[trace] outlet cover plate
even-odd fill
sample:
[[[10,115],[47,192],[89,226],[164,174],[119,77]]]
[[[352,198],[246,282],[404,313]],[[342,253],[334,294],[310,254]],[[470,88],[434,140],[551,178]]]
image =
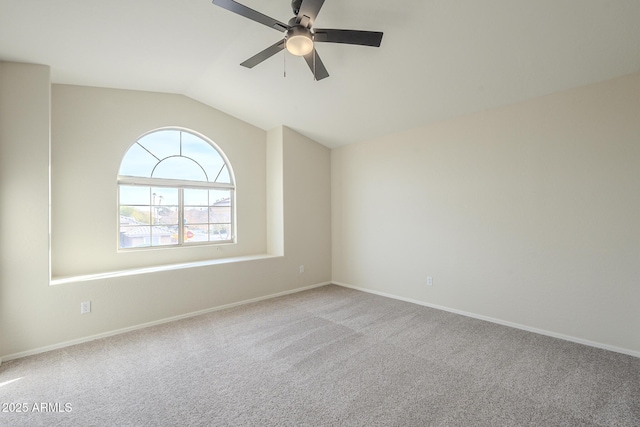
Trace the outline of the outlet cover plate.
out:
[[[81,302],[81,314],[91,313],[91,301],[84,301],[86,302]]]

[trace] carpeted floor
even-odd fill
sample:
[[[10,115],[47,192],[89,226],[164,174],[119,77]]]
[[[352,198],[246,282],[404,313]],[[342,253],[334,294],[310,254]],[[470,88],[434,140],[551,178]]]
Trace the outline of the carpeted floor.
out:
[[[4,363],[0,368],[0,426],[275,426],[346,426],[640,426],[640,359],[543,336],[445,312],[335,286],[325,287],[167,324]],[[11,403],[26,403],[27,413],[7,412]]]

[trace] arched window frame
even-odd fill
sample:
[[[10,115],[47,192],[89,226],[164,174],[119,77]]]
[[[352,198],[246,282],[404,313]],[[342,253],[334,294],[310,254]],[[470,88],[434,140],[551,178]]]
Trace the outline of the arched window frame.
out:
[[[128,148],[121,161],[119,172],[121,171],[131,149],[137,144],[158,160],[148,176],[137,176],[118,174],[117,180],[118,190],[118,249],[124,251],[159,248],[236,243],[235,178],[231,164],[225,154],[215,143],[205,136],[193,130],[177,127],[165,127],[152,130],[142,135]],[[212,190],[207,193],[210,199],[212,193],[217,191],[228,192],[228,209],[223,205],[222,210],[228,211],[228,223],[224,223],[224,234],[221,232],[212,239],[212,229],[221,224],[211,222],[211,212],[217,203],[209,200],[207,204],[196,208],[202,209],[206,207],[208,219],[206,223],[209,229],[207,233],[208,241],[189,241],[189,225],[186,220],[187,213],[185,209],[197,207],[185,205],[185,193],[191,190]],[[161,206],[156,199],[154,189],[171,190],[177,190],[177,223],[172,226],[176,232],[170,238],[175,241],[154,244],[154,229],[166,226],[157,222],[153,210]],[[149,239],[148,244],[132,246],[123,246],[123,228],[132,227],[128,224],[123,224],[122,210],[123,206],[137,206],[149,209],[149,224],[140,224],[140,228],[149,228]],[[212,147],[223,162],[222,166],[216,177],[211,181],[204,167],[197,160],[182,154],[183,134],[188,134],[198,139]],[[156,169],[163,161],[173,157],[182,157],[190,160],[201,169],[207,179],[203,180],[179,179],[152,177]],[[167,131],[179,132],[180,138],[180,154],[160,158],[141,145],[140,141],[152,134]],[[122,202],[122,193],[124,187],[141,187],[149,189],[149,204],[132,205]],[[228,182],[218,182],[218,178],[226,167]],[[202,223],[197,225],[202,226],[206,224]]]

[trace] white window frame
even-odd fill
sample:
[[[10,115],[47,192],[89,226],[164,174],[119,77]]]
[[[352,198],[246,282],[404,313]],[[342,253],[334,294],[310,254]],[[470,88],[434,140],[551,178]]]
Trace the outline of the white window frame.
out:
[[[140,136],[126,151],[143,138],[155,132],[168,131],[178,131],[192,134],[212,146],[221,157],[228,171],[230,183],[224,183],[145,177],[118,175],[117,180],[117,216],[118,220],[117,229],[117,245],[118,251],[138,251],[187,247],[216,245],[236,243],[236,228],[235,177],[230,163],[223,151],[209,139],[201,134],[189,129],[174,127],[167,127],[152,130]],[[122,248],[120,237],[120,190],[122,185],[127,186],[137,186],[178,189],[178,243],[174,244],[153,246],[151,241],[149,246]],[[222,240],[195,242],[185,242],[184,235],[184,189],[228,190],[230,197],[230,231],[227,239]],[[180,155],[193,161],[201,167],[199,163],[189,157]],[[153,226],[152,222],[149,226]]]

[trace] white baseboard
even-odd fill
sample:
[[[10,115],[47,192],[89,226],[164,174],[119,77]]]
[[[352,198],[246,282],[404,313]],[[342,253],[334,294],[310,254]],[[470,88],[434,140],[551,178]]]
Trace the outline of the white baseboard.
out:
[[[175,321],[235,307],[304,291],[332,284],[332,282],[325,282],[316,284],[264,296],[241,301],[198,311],[175,316],[132,326],[89,336],[77,339],[12,354],[4,356],[0,358],[0,366],[3,361],[7,361],[38,354],[75,345],[128,332]]]
[[[422,301],[395,295],[334,281],[332,281],[333,284],[347,288],[407,302],[453,313],[510,327],[556,338],[601,349],[624,354],[640,358],[640,352],[584,339],[528,326],[503,320],[459,310]]]

